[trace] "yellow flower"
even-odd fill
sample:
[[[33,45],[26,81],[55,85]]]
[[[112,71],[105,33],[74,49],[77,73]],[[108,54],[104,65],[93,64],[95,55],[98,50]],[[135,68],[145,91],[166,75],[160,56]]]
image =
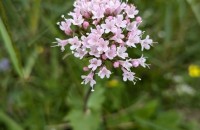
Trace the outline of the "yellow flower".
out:
[[[200,66],[196,65],[190,65],[188,71],[189,71],[189,75],[192,77],[200,77]]]

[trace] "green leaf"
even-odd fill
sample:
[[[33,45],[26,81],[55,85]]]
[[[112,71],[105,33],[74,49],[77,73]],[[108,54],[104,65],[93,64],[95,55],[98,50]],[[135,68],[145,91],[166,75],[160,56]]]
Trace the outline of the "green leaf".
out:
[[[177,129],[180,124],[181,120],[181,118],[180,114],[175,111],[166,111],[168,112],[161,113],[159,114],[157,120],[156,119],[156,124],[160,125],[166,128],[173,129]]]
[[[3,44],[4,42],[5,47],[9,54],[12,62],[16,71],[21,78],[23,78],[23,72],[22,67],[18,56],[17,54],[19,53],[17,53],[15,45],[13,44],[10,36],[0,16],[0,33],[4,41]]]
[[[139,123],[142,128],[153,128],[153,130],[170,130],[172,129],[168,129],[162,126],[158,125],[155,123],[149,120],[145,120],[141,118],[137,117],[135,117],[136,122]]]
[[[159,104],[160,103],[156,100],[155,100],[148,102],[144,107],[137,109],[139,110],[134,111],[134,115],[135,115],[141,118],[147,119],[151,117],[155,112]]]
[[[101,121],[101,117],[100,112],[96,112],[92,113],[91,111],[86,113],[82,113],[84,112],[80,110],[72,110],[69,114],[67,118],[70,122],[70,123],[74,130],[97,130],[100,125]]]
[[[97,111],[101,109],[102,103],[103,103],[105,99],[104,94],[104,88],[101,87],[103,86],[97,86],[96,85],[95,90],[92,94],[91,92],[91,95],[88,101],[88,108],[93,109],[91,110],[96,110]]]

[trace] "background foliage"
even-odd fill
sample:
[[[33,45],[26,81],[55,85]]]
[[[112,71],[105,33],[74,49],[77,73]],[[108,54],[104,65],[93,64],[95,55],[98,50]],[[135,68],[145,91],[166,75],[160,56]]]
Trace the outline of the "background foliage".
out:
[[[88,86],[81,85],[81,80],[80,76],[83,72],[82,69],[84,62],[77,59],[67,53],[61,53],[60,48],[51,48],[55,36],[64,37],[62,33],[58,29],[56,22],[60,20],[60,16],[72,10],[73,0],[61,0],[57,1],[53,0],[44,1],[40,0],[0,0],[0,90],[0,130],[106,130],[199,130],[200,114],[200,81],[199,77],[200,73],[199,69],[193,70],[197,77],[188,74],[188,67],[193,64],[200,65],[199,53],[200,49],[200,2],[197,0],[130,0],[129,2],[135,4],[140,11],[140,15],[144,18],[142,27],[157,43],[150,53],[145,54],[149,59],[148,61],[151,65],[151,69],[142,69],[136,70],[138,75],[143,80],[134,85],[130,82],[124,83],[119,72],[115,72],[111,79],[107,80],[102,80],[98,79],[98,84],[94,92],[89,99],[87,106],[89,109],[83,112],[84,99]],[[3,59],[9,60],[10,65],[6,62],[3,63]],[[136,55],[134,51],[129,53],[133,56]]]

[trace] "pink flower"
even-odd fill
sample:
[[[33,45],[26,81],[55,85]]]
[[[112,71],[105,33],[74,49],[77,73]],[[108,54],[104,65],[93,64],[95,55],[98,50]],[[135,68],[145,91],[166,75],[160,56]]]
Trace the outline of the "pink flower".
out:
[[[85,49],[79,48],[78,48],[76,52],[75,51],[74,56],[78,58],[83,59],[84,56],[88,53]]]
[[[98,74],[99,77],[103,79],[105,77],[109,78],[111,74],[111,72],[104,66],[105,67],[101,68]]]
[[[131,18],[135,18],[135,15],[137,15],[139,11],[137,10],[136,10],[135,6],[131,5],[132,6],[126,6],[125,11],[126,12],[128,17]]]
[[[56,41],[58,42],[55,42],[59,44],[56,46],[60,46],[61,47],[61,51],[64,51],[66,49],[64,47],[68,44],[68,40],[62,40],[58,38],[56,38]]]
[[[98,5],[94,5],[94,7],[92,11],[93,15],[92,19],[100,19],[104,17],[104,14],[105,10],[102,6]]]
[[[101,66],[102,62],[102,61],[95,58],[94,58],[90,60],[89,59],[90,65],[87,67],[93,70],[94,72],[97,68],[97,67]]]
[[[89,54],[98,58],[100,57],[100,54],[103,53],[98,51],[96,46],[92,46],[90,51]]]
[[[84,75],[81,76],[81,77],[83,80],[82,84],[88,84],[89,83],[92,88],[92,91],[94,91],[93,87],[96,83],[96,81],[92,78],[94,77],[94,73],[91,72],[90,74],[86,76]]]
[[[135,78],[134,75],[136,74],[133,72],[128,71],[124,69],[123,70],[123,80],[126,81],[128,80],[134,82]]]
[[[132,59],[131,62],[134,67],[138,67],[139,65],[145,68],[148,67],[149,69],[149,65],[147,64],[146,63],[146,59],[147,58],[143,57],[143,54],[140,58],[136,59]]]
[[[84,49],[89,48],[90,48],[91,45],[88,43],[89,38],[84,36],[81,36],[82,46],[82,48],[86,48]]]
[[[115,22],[118,27],[125,28],[127,26],[127,22],[128,21],[124,20],[123,15],[118,15],[116,19],[115,17]]]
[[[81,17],[83,16],[77,13],[69,13],[69,15],[70,15],[74,18],[70,20],[72,21],[71,22],[75,25],[77,25],[81,26],[81,25],[84,21],[83,17]]]
[[[108,41],[104,41],[104,39],[102,37],[99,41],[98,45],[97,46],[97,50],[100,52],[106,52],[108,50],[108,46],[109,42]]]
[[[114,20],[112,20],[106,19],[105,22],[106,23],[101,25],[101,26],[104,30],[105,28],[105,33],[113,32],[114,34],[117,30],[117,27],[113,24],[114,22]]]
[[[127,29],[128,31],[137,30],[137,22],[133,21],[134,22],[129,23],[127,27]]]
[[[119,15],[120,13],[124,14],[123,13],[122,11],[126,8],[124,7],[128,6],[124,3],[120,3],[119,7],[117,4],[116,8],[117,7],[114,12],[115,15]]]
[[[98,35],[96,35],[92,33],[87,37],[89,38],[88,43],[93,46],[94,46],[98,45],[100,38],[100,36]]]
[[[140,42],[140,37],[136,35],[134,36],[130,35],[132,36],[129,36],[129,38],[127,42],[126,41],[126,45],[130,46],[128,47],[132,47],[136,48],[136,44]]]
[[[101,37],[104,32],[104,28],[103,30],[98,24],[96,27],[96,29],[91,29],[91,33],[97,35],[99,37]]]
[[[71,45],[70,49],[73,50],[78,49],[81,45],[81,40],[80,42],[77,36],[75,36],[75,37],[68,40]]]
[[[106,57],[111,60],[117,56],[117,54],[115,49],[109,48],[105,53]]]
[[[127,48],[123,46],[122,47],[120,46],[118,47],[117,48],[117,55],[123,59],[126,59],[124,58],[128,57],[128,53],[126,53]]]
[[[123,67],[127,70],[130,71],[130,69],[132,66],[132,64],[128,61],[130,60],[125,60],[127,61],[120,61],[120,63],[122,66]]]
[[[144,56],[143,58],[143,54],[138,60],[139,64],[143,67],[145,68],[148,67],[149,69],[149,65],[144,62],[146,62],[146,58]]]
[[[138,67],[140,64],[138,60],[137,59],[133,59],[131,62],[133,66],[134,67]]]
[[[122,40],[124,37],[123,33],[122,35],[122,30],[121,29],[117,29],[117,32],[116,30],[115,35],[110,39],[116,41],[118,43],[123,43],[123,40]]]
[[[120,7],[121,4],[120,1],[116,0],[107,0],[106,8],[109,9],[110,14],[114,12],[115,10],[116,12],[116,9]]]
[[[136,29],[137,30],[132,30],[129,35],[128,38],[128,42],[127,40],[126,45],[130,46],[128,47],[132,47],[136,48],[136,44],[140,43],[141,39],[141,31]]]
[[[68,38],[63,40],[56,38],[56,46],[60,46],[62,51],[64,51],[66,45],[69,45],[72,53],[75,57],[86,60],[89,60],[89,64],[86,65],[83,70],[86,71],[90,71],[87,76],[83,75],[83,84],[89,84],[94,91],[93,87],[96,82],[94,78],[94,74],[98,74],[99,78],[109,78],[112,72],[105,67],[112,65],[112,67],[116,69],[119,68],[123,71],[123,80],[135,82],[137,78],[134,73],[132,69],[140,66],[145,68],[150,66],[146,62],[146,57],[141,56],[140,58],[133,58],[128,55],[128,50],[138,52],[138,50],[142,52],[144,49],[149,50],[153,43],[153,41],[149,38],[148,34],[144,40],[143,35],[144,31],[139,29],[140,23],[142,22],[142,18],[136,14],[139,12],[134,5],[131,5],[126,2],[122,2],[122,0],[75,0],[74,5],[74,10],[67,15],[72,16],[68,19],[63,16],[62,17],[64,20],[58,23],[60,30],[64,31]],[[136,47],[139,43],[141,46],[141,51]]]
[[[144,49],[149,50],[152,45],[153,42],[150,38],[149,40],[149,36],[148,34],[144,40],[141,40],[141,46],[142,46],[141,50],[143,51]]]
[[[71,27],[70,29],[71,23],[71,21],[67,19],[64,20],[66,21],[63,21],[60,23],[57,24],[59,25],[61,30],[65,32],[67,34],[69,34],[71,31]]]

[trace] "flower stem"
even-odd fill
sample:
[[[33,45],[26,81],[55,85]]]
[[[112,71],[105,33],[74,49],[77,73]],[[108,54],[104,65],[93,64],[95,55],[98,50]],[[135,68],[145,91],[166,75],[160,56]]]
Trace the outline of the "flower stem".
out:
[[[86,114],[88,108],[87,107],[88,101],[92,91],[91,92],[92,88],[90,86],[89,89],[88,89],[84,99],[84,105],[83,110]]]

